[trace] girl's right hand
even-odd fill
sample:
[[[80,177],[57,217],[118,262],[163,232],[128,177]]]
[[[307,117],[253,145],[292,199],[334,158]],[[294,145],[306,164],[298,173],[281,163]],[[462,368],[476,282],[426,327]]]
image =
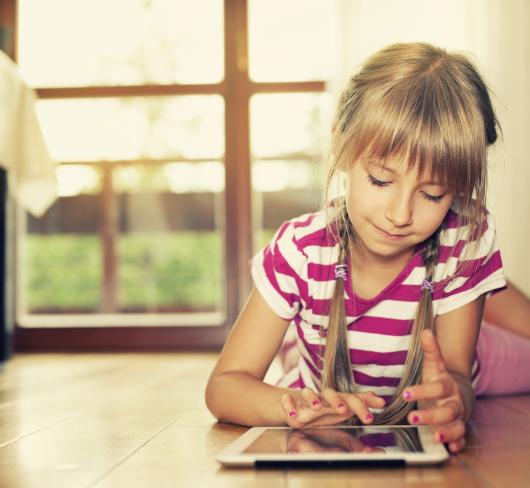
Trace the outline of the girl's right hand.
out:
[[[309,388],[305,388],[296,394],[287,393],[281,396],[280,406],[285,415],[286,424],[294,428],[303,428],[320,426],[335,425],[343,422],[354,416],[358,417],[363,424],[370,424],[375,418],[368,408],[383,408],[386,401],[372,392],[355,393],[357,394],[338,392],[329,388],[324,389],[319,395]]]

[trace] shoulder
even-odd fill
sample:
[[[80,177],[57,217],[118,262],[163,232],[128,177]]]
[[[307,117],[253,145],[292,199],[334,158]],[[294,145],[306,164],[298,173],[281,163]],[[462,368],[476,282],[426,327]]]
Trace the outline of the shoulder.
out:
[[[328,247],[333,246],[335,242],[332,235],[329,231],[327,223],[327,218],[325,210],[321,210],[316,212],[304,214],[284,222],[280,227],[275,237],[274,241],[279,242],[291,241],[299,251],[303,253],[310,248],[317,247]]]
[[[474,259],[482,257],[491,251],[492,246],[496,246],[496,229],[494,219],[491,213],[484,207],[481,208],[482,218],[480,222],[476,222],[463,213],[457,205],[450,209],[442,223],[439,240],[440,246],[440,262],[445,262],[450,258],[458,258],[464,260]]]
[[[440,235],[440,244],[438,264],[435,272],[436,280],[440,285],[435,295],[440,301],[438,313],[443,314],[466,304],[484,293],[488,294],[505,286],[505,281],[501,255],[497,242],[495,225],[493,216],[486,209],[482,208],[482,217],[479,222],[473,221],[453,207],[447,215],[442,227]]]
[[[296,217],[284,222],[279,228],[271,241],[252,258],[250,265],[254,283],[262,295],[279,316],[290,320],[308,300],[309,294],[309,269],[314,261],[314,250],[325,244],[326,240],[326,219],[325,212],[313,212]]]

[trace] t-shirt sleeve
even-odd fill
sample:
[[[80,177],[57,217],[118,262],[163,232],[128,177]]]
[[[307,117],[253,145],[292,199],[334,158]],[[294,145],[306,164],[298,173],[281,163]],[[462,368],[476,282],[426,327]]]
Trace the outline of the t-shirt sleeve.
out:
[[[295,227],[293,221],[288,221],[281,226],[269,244],[268,244],[250,260],[250,269],[255,286],[269,305],[278,316],[290,321],[298,312],[303,299],[304,290],[307,290],[307,282],[304,278],[307,274],[307,258],[298,245],[295,236]]]
[[[453,270],[458,269],[458,265],[463,265],[461,271],[447,281],[439,297],[437,314],[447,313],[471,302],[483,294],[490,295],[505,288],[506,284],[500,251],[497,242],[495,224],[492,216],[488,213],[485,227],[478,237],[479,241],[477,249],[473,256],[467,256],[464,247],[468,246],[472,249],[475,244],[472,240],[466,240],[458,258],[454,257],[450,258],[449,268]]]

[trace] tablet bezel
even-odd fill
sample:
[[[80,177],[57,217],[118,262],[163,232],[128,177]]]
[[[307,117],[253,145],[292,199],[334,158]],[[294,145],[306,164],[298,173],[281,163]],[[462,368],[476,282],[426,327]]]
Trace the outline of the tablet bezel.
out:
[[[215,459],[222,464],[228,466],[254,466],[258,463],[263,462],[280,466],[283,463],[297,465],[319,462],[331,463],[335,461],[339,464],[346,462],[353,464],[358,461],[359,464],[395,461],[404,461],[406,465],[438,464],[444,462],[449,458],[449,454],[443,445],[434,441],[432,432],[428,426],[416,426],[406,425],[384,426],[359,425],[352,428],[365,428],[386,430],[397,428],[417,428],[424,452],[395,452],[373,453],[320,453],[304,454],[284,453],[265,454],[259,453],[244,453],[243,451],[249,446],[266,430],[292,430],[288,427],[253,427],[230,444],[217,455]],[[351,426],[326,426],[317,429],[351,429]]]

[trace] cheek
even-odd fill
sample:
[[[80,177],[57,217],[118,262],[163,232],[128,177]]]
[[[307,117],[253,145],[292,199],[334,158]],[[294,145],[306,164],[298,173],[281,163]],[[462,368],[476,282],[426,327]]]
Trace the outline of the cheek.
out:
[[[387,192],[383,192],[378,188],[358,179],[357,181],[351,182],[348,188],[346,199],[348,211],[356,214],[365,215],[369,214],[375,211],[382,211],[385,205],[384,201]]]
[[[360,192],[356,192],[347,196],[347,209],[351,219],[353,221],[360,218],[364,218],[370,215],[375,211],[378,201],[378,200],[370,196],[369,194]]]
[[[416,223],[418,228],[422,233],[430,235],[441,225],[451,205],[441,204],[439,208],[435,207],[435,205],[428,202],[428,206],[424,206],[416,215]]]

